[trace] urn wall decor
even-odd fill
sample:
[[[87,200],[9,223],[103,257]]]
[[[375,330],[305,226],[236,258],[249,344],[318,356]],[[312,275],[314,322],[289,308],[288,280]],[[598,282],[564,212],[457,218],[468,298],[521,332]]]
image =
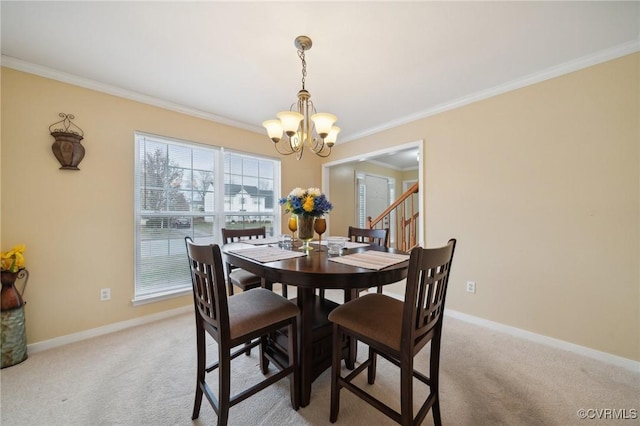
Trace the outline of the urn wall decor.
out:
[[[50,134],[56,139],[52,146],[52,150],[55,156],[61,165],[60,169],[69,170],[80,170],[78,166],[85,154],[85,149],[80,143],[83,138],[84,134],[81,128],[80,128],[71,121],[75,118],[73,114],[58,113],[62,120],[49,126]]]

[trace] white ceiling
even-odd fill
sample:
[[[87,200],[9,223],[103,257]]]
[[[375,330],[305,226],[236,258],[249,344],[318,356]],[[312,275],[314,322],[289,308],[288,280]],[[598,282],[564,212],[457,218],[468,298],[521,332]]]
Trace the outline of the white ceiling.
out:
[[[291,106],[301,85],[301,65],[294,44],[295,37],[304,33],[313,39],[313,48],[306,53],[308,75],[305,82],[318,111],[331,112],[339,117],[340,143],[444,110],[640,50],[640,2],[334,2],[109,2],[1,1],[1,44],[3,65],[97,89],[260,132],[262,121]]]
[[[418,161],[418,147],[401,150],[375,155],[363,155],[363,159],[370,162],[392,168],[400,171],[417,170],[419,166]]]

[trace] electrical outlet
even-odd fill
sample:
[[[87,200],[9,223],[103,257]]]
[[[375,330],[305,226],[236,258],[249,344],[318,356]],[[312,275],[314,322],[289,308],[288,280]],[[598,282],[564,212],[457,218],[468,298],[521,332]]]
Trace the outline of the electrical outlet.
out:
[[[469,293],[475,293],[476,291],[476,283],[473,281],[467,281],[466,285],[466,291]]]
[[[110,300],[110,288],[100,289],[100,300],[102,301],[106,301]]]

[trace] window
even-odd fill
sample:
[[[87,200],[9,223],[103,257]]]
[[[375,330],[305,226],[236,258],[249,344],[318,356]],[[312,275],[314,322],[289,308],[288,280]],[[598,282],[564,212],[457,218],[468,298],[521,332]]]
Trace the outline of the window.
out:
[[[268,235],[278,234],[279,221],[275,220],[275,202],[279,195],[280,161],[227,151],[221,148],[206,146],[138,133],[135,137],[136,144],[135,205],[135,233],[136,241],[134,302],[140,303],[190,291],[191,282],[184,241],[184,236],[191,236],[196,242],[221,244],[220,227],[236,228],[266,226]]]
[[[275,184],[276,176],[276,164],[278,169],[280,163],[276,161],[242,154],[233,153],[224,155],[224,196],[225,228],[248,228],[265,226],[267,235],[275,236],[273,228],[277,201],[274,189],[280,186]]]

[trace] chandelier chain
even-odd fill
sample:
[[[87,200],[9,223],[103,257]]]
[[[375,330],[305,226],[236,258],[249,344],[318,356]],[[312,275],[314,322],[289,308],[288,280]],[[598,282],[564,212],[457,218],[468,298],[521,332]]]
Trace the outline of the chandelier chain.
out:
[[[306,67],[306,63],[305,54],[304,50],[300,49],[302,50],[298,50],[298,55],[301,60],[302,64],[302,89],[305,89],[305,83],[307,74]]]

